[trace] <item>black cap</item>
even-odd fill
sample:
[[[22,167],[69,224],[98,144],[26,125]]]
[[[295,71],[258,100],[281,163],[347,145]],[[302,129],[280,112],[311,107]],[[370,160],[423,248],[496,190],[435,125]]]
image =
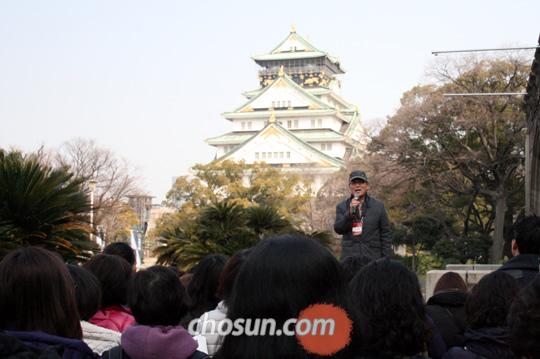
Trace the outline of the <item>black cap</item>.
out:
[[[360,179],[366,181],[364,182],[368,182],[367,176],[364,171],[356,170],[354,171],[352,171],[349,176],[349,182],[351,182],[356,179]]]

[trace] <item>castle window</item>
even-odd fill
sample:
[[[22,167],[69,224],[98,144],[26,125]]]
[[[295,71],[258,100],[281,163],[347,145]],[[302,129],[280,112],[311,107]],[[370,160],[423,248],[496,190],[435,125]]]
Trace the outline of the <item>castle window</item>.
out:
[[[320,119],[317,119],[317,127],[322,127],[322,119],[318,118]]]
[[[250,121],[248,122],[247,123],[247,128],[250,129],[252,128],[252,122]]]
[[[263,160],[266,159],[266,152],[262,152],[262,158]]]
[[[290,159],[290,154],[291,156],[290,152],[287,152],[287,158]]]
[[[255,152],[255,157],[258,161],[259,157],[259,152]]]
[[[246,125],[247,124],[243,121],[242,120],[241,125],[242,130],[244,130]]]
[[[299,121],[298,120],[294,120],[294,128],[298,128]]]
[[[287,128],[291,128],[292,126],[292,122],[293,121],[289,120],[287,122]]]

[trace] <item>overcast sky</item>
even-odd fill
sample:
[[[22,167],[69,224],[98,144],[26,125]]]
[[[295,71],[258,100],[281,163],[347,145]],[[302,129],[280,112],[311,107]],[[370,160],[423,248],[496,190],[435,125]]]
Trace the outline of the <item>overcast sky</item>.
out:
[[[133,164],[145,190],[161,202],[174,177],[185,174],[193,164],[210,162],[214,155],[214,149],[203,140],[230,131],[232,125],[219,114],[239,107],[245,101],[240,92],[258,88],[257,66],[249,56],[268,52],[288,35],[292,24],[315,46],[339,58],[346,73],[341,76],[343,98],[359,106],[363,120],[370,125],[390,115],[397,109],[402,93],[415,85],[426,81],[425,70],[435,60],[430,51],[508,46],[535,46],[540,32],[540,1],[459,0],[445,1],[290,1],[238,1],[46,0],[1,0],[0,5],[0,147],[32,151],[42,146],[54,148],[75,137],[94,139],[99,145],[110,149]]]

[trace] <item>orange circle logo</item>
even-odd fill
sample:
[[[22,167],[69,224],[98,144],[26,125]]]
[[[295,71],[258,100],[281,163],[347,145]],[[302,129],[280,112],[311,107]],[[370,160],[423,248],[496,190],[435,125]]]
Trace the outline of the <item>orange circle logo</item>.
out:
[[[348,345],[351,339],[352,323],[345,310],[339,307],[328,304],[314,304],[303,310],[299,315],[295,328],[295,334],[298,341],[307,352],[323,356],[333,355]]]

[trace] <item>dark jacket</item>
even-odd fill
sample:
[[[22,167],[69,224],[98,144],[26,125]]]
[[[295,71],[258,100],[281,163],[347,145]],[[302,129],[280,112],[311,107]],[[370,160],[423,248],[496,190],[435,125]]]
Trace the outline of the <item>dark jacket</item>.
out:
[[[455,290],[436,293],[428,301],[426,307],[426,312],[433,321],[441,334],[448,347],[464,345],[464,334],[466,326],[466,316],[464,306],[468,295],[464,292]]]
[[[539,256],[534,254],[520,254],[507,261],[502,267],[498,269],[507,273],[513,276],[517,281],[521,288],[525,287],[529,283],[537,277],[539,272]]]
[[[16,338],[5,334],[0,332],[0,358],[4,358],[15,359],[19,358],[22,359],[60,359],[63,357],[59,354],[60,348],[50,347],[44,350],[40,350],[28,347],[21,342]]]
[[[354,356],[353,359],[431,359],[423,354],[418,354],[410,356],[390,355],[378,354],[380,355],[364,355]]]
[[[361,236],[352,236],[352,217],[350,211],[350,203],[352,199],[352,195],[348,198],[340,203],[336,207],[336,217],[334,225],[334,230],[339,234],[343,235],[341,259],[354,255],[363,255],[375,259],[381,258],[392,254],[391,243],[391,234],[388,217],[386,211],[382,202],[366,194],[364,202],[362,206],[363,220],[363,227]]]
[[[51,347],[59,347],[63,359],[92,359],[99,358],[99,355],[93,353],[91,349],[81,340],[50,335],[43,332],[35,331],[6,331],[5,333],[16,338],[28,347],[40,350],[45,350]]]
[[[506,328],[484,328],[482,329],[465,331],[465,345],[462,347],[453,347],[446,353],[443,359],[518,359],[512,352],[508,344],[508,332]]]

